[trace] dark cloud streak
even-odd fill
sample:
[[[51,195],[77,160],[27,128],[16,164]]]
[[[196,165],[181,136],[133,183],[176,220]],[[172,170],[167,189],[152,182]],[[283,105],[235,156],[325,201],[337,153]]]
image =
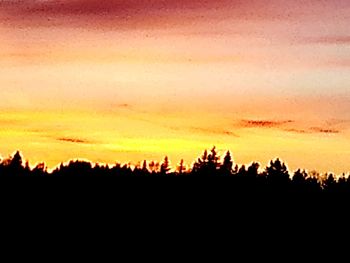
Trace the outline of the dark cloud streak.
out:
[[[340,133],[340,130],[333,129],[327,128],[313,127],[309,129],[317,133],[332,134],[336,134]]]
[[[218,134],[227,136],[240,137],[240,136],[231,131],[219,129],[204,128],[198,127],[191,127],[190,130],[206,134],[218,135]]]
[[[240,126],[247,128],[271,128],[280,126],[286,124],[295,122],[292,120],[277,120],[279,121],[273,120],[242,120],[240,124]]]
[[[302,129],[290,128],[292,129],[284,129],[284,131],[293,133],[304,134],[308,134],[312,132]]]
[[[57,138],[58,141],[71,143],[82,144],[91,144],[91,142],[87,140],[83,139],[71,138],[63,137],[59,137],[61,138]]]
[[[335,129],[331,129],[316,127],[312,127],[308,129],[298,129],[294,128],[288,129],[284,129],[284,131],[293,133],[304,134],[338,134],[342,131]]]

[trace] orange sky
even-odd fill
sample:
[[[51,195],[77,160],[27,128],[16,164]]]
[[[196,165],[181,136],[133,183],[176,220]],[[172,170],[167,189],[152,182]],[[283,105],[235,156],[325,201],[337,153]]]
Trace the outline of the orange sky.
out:
[[[300,167],[322,171],[331,170],[336,172],[349,171],[348,160],[350,156],[350,100],[349,96],[350,74],[350,4],[347,0],[324,1],[250,0],[190,1],[150,0],[112,1],[80,0],[66,1],[0,0],[0,85],[2,93],[0,107],[0,152],[5,156],[20,148],[33,163],[44,160],[52,167],[63,161],[78,157],[96,161],[112,163],[116,160],[137,162],[146,159],[161,160],[166,153],[174,163],[183,157],[189,164],[206,148],[216,145],[222,153],[231,148],[237,163],[248,163],[256,159],[265,165],[269,159],[279,156],[287,161],[292,169]]]

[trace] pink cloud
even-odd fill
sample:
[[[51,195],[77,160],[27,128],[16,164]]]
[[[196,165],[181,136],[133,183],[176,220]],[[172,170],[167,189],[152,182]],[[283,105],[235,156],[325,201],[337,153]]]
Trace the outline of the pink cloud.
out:
[[[76,18],[81,21],[88,22],[93,24],[114,22],[123,20],[127,23],[135,22],[135,19],[145,23],[153,23],[160,19],[162,22],[174,19],[180,19],[189,14],[191,19],[205,21],[209,19],[206,15],[209,11],[217,18],[221,18],[226,15],[232,19],[249,20],[294,20],[309,14],[329,11],[336,12],[336,10],[343,8],[350,7],[349,1],[341,0],[333,0],[321,1],[311,0],[306,2],[299,0],[292,1],[282,0],[218,0],[214,1],[210,0],[141,0],[50,0],[46,1],[20,0],[14,0],[12,1],[0,1],[0,8],[7,16],[7,20],[23,21],[42,24],[46,21],[52,19],[65,17]],[[59,22],[68,24],[71,22],[64,19]]]

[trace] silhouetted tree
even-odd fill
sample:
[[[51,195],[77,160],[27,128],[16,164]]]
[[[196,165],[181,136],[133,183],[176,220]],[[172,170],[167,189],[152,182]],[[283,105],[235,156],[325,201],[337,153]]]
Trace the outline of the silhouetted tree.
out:
[[[336,183],[337,183],[335,179],[333,174],[327,174],[325,175],[326,179],[323,181],[322,185],[324,189],[328,192],[332,192],[336,190]]]
[[[216,175],[218,170],[219,170],[221,165],[219,161],[220,159],[216,151],[216,147],[214,146],[210,152],[209,155],[207,150],[205,150],[201,158],[198,158],[197,162],[194,163],[192,171],[192,174],[199,175],[212,176]]]
[[[233,163],[230,151],[227,151],[226,155],[225,156],[222,164],[220,168],[221,172],[222,175],[226,175],[227,176],[232,174],[232,171]]]
[[[23,168],[23,162],[22,157],[19,151],[17,151],[11,160],[10,165],[10,167],[19,168]]]
[[[215,174],[215,173],[219,167],[220,169],[220,162],[219,164],[220,156],[219,158],[218,154],[216,150],[216,147],[214,146],[211,151],[208,157],[207,169],[211,172]]]
[[[347,182],[347,179],[345,174],[343,173],[341,177],[338,179],[337,186],[337,192],[342,193],[349,193],[350,195],[350,186]]]
[[[11,158],[11,156],[7,159],[3,160],[2,165],[2,171],[5,175],[10,176],[19,176],[24,175],[23,159],[19,151],[17,151]]]
[[[307,191],[306,182],[308,175],[305,170],[301,171],[299,168],[294,174],[292,180],[293,185],[294,189],[299,191],[302,192]]]
[[[171,169],[170,167],[170,163],[168,158],[167,155],[164,159],[164,160],[160,167],[160,172],[162,175],[166,175]]]
[[[204,171],[206,168],[208,161],[208,154],[207,150],[205,150],[201,158],[198,158],[197,162],[194,163],[192,171],[195,174],[197,174]]]
[[[234,174],[232,175],[237,175],[239,171],[239,168],[238,164],[236,164],[232,172]]]
[[[186,170],[185,163],[184,165],[184,161],[182,158],[181,160],[177,167],[177,171],[179,175],[182,175]]]
[[[250,178],[255,179],[259,176],[259,172],[258,171],[260,167],[260,164],[255,162],[254,162],[248,167],[247,172],[247,176]]]
[[[306,179],[307,179],[308,175],[305,170],[302,171],[299,169],[294,173],[293,178],[293,182],[297,185],[299,185],[305,183]]]
[[[143,162],[142,168],[142,172],[146,174],[150,173],[149,172],[148,168],[147,167],[147,162],[145,159]]]
[[[239,177],[243,177],[246,176],[247,173],[245,165],[242,165],[238,170],[237,174]]]
[[[159,170],[160,164],[158,162],[152,161],[149,163],[149,168],[152,174],[155,174],[159,172]]]
[[[289,183],[290,183],[290,178],[288,170],[285,164],[278,159],[271,161],[269,166],[267,166],[265,171],[268,185],[274,189],[274,190],[283,191],[287,188]]]
[[[47,175],[47,168],[45,164],[46,163],[40,163],[38,164],[37,164],[35,168],[32,170],[32,174],[36,176],[43,176]]]

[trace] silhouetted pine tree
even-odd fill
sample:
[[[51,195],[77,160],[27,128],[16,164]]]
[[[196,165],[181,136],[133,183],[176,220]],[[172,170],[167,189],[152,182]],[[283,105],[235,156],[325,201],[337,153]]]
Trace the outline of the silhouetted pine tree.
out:
[[[177,167],[177,172],[180,176],[181,175],[186,171],[185,163],[184,165],[184,161],[182,158],[181,160]]]
[[[160,173],[161,175],[165,175],[171,170],[170,165],[170,164],[169,160],[167,156],[165,156],[164,160],[160,167]]]
[[[232,175],[233,171],[232,169],[233,165],[233,162],[230,151],[227,151],[226,155],[225,156],[222,164],[220,168],[221,175],[223,175],[227,176]]]
[[[278,159],[275,160],[270,162],[270,165],[266,167],[265,172],[268,186],[272,188],[274,190],[283,191],[287,189],[285,188],[288,188],[290,181],[291,183],[290,178],[288,170],[285,164]]]

